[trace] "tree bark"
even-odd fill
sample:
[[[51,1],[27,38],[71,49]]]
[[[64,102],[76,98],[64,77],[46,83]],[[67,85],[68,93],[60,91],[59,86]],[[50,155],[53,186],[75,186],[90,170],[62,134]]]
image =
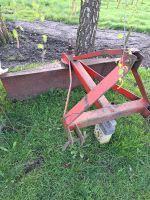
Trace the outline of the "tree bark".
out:
[[[96,33],[99,17],[99,12],[100,8],[101,0],[81,0],[81,7],[80,16],[79,27],[77,32],[76,49],[76,55],[83,54],[81,53],[86,53],[90,52],[94,50],[95,43],[95,39]]]

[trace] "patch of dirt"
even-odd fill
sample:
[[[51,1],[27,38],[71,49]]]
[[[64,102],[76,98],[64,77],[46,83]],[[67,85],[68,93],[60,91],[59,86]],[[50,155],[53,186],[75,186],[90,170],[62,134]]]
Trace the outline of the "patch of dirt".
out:
[[[24,165],[24,173],[27,174],[37,168],[39,168],[44,161],[44,159],[45,158],[41,157],[40,158],[33,160],[29,162]]]
[[[24,163],[23,170],[22,169],[21,174],[17,175],[15,179],[15,183],[16,182],[20,181],[23,177],[24,176],[28,174],[32,171],[40,167],[41,167],[42,163],[43,165],[44,159],[43,157],[40,157],[34,160],[30,161],[28,161],[25,165]]]
[[[42,50],[38,49],[38,44],[43,42],[42,35],[44,34],[48,36],[47,44],[46,45],[46,49],[45,62],[53,60],[59,60],[63,51],[66,51],[71,41],[72,44],[75,45],[76,34],[77,30],[77,26],[72,26],[57,22],[48,21],[42,22],[37,22],[32,23],[28,22],[9,22],[8,25],[9,29],[12,30],[15,28],[19,31],[19,39],[20,47],[21,48],[17,49],[16,41],[14,41],[5,46],[0,46],[0,58],[2,62],[2,66],[6,67],[22,65],[37,62],[41,62],[42,58]],[[123,31],[115,30],[100,30],[100,28],[97,32],[95,49],[114,48],[123,47],[123,41],[117,38],[118,34],[123,33]],[[150,35],[141,33],[132,32],[131,36],[128,43],[128,47],[136,48],[140,49],[144,56],[143,66],[150,67]],[[18,28],[16,28],[21,26],[25,30],[22,31]]]

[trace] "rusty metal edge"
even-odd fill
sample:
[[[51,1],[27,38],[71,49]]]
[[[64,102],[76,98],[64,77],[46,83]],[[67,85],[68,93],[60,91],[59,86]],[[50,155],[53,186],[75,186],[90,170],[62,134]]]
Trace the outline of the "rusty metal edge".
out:
[[[69,84],[69,81],[68,70],[65,66],[60,63],[53,63],[51,64],[47,64],[35,69],[18,72],[11,73],[7,73],[3,75],[0,76],[0,78],[7,93],[7,96],[11,99],[20,100],[24,100],[47,92],[52,88],[53,89],[60,88],[64,89],[68,88]],[[116,58],[111,58],[107,59],[89,59],[84,61],[85,63],[98,72],[105,76],[107,74],[115,67],[116,63]],[[73,72],[73,88],[77,87],[80,84]]]
[[[9,72],[5,74],[1,75],[0,74],[0,79],[2,79],[10,77],[20,76],[25,75],[29,75],[38,73],[54,71],[59,70],[66,70],[66,68],[63,64],[58,62],[59,63],[50,63],[46,64],[34,69],[25,70],[16,72]],[[83,61],[85,64],[90,66],[91,67],[95,66],[96,65],[107,63],[112,63],[116,62],[117,59],[115,58],[111,58],[107,59],[108,58],[104,59],[91,59],[83,60]]]

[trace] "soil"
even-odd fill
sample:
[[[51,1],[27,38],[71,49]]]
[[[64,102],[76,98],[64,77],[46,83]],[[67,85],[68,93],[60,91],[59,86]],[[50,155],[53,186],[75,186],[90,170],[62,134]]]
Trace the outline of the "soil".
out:
[[[73,26],[64,24],[59,22],[55,22],[49,21],[41,22],[37,21],[32,23],[28,22],[23,22],[17,21],[19,22],[9,22],[8,24],[9,30],[17,29],[19,36],[19,48],[17,48],[16,41],[13,41],[8,44],[4,46],[0,46],[0,58],[2,62],[2,67],[18,66],[42,61],[42,50],[38,48],[38,44],[43,42],[42,34],[47,35],[48,39],[45,46],[46,52],[44,61],[47,62],[54,60],[60,60],[61,54],[63,51],[67,51],[70,42],[72,46],[75,46],[75,42],[77,29],[77,26]],[[123,40],[118,39],[118,34],[123,33],[123,31],[115,30],[102,30],[98,29],[97,33],[96,40],[95,50],[99,49],[110,48],[117,48],[123,47]],[[150,35],[141,33],[132,32],[128,42],[128,47],[137,48],[143,53],[144,57],[143,66],[148,68],[150,65]]]

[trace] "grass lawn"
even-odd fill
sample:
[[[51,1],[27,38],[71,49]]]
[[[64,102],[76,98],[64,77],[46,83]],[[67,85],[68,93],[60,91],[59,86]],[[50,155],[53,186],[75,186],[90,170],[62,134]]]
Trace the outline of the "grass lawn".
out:
[[[117,129],[110,143],[105,145],[100,145],[95,138],[93,134],[93,127],[86,129],[88,137],[84,146],[79,148],[78,144],[64,152],[60,151],[66,140],[66,135],[61,120],[66,97],[68,91],[59,90],[49,91],[49,93],[30,100],[13,103],[7,99],[4,89],[0,85],[0,106],[2,110],[0,117],[1,122],[5,122],[6,126],[0,134],[0,199],[9,200],[77,200],[150,200],[150,127],[141,116],[135,115],[117,120],[118,124]],[[70,107],[86,93],[81,88],[77,88],[72,92],[71,103]],[[150,89],[150,70],[141,69],[140,71],[145,81],[146,88]],[[122,96],[109,92],[106,96],[112,101],[119,103],[125,100]],[[25,164],[29,163],[31,164],[34,159],[41,159],[39,166],[34,169],[26,169]],[[128,88],[132,88],[137,94],[138,92],[135,86],[133,88],[131,77],[129,76],[129,81],[123,85]]]
[[[63,127],[62,118],[67,91],[61,90],[51,90],[46,94],[35,98],[20,102],[13,102],[7,99],[6,94],[1,84],[0,87],[0,124],[4,124],[4,128],[0,132],[0,199],[9,200],[110,200],[150,200],[150,125],[139,115],[135,115],[117,120],[117,129],[110,143],[105,145],[100,145],[93,135],[93,127],[86,129],[88,137],[85,144],[82,148],[77,144],[62,153],[62,147],[66,140],[66,134]],[[3,14],[8,21],[25,20],[27,21],[38,20],[43,16],[49,20],[61,21],[72,24],[77,24],[79,16],[80,0],[77,0],[78,3],[77,14],[72,17],[70,0],[40,0],[39,12],[35,11],[37,4],[33,5],[32,0],[0,0]],[[137,7],[131,6],[127,8],[128,28],[131,23],[134,30],[142,32],[150,32],[150,0],[141,0]],[[123,4],[118,10],[116,7],[116,0],[112,0],[107,9],[107,1],[103,0],[99,26],[102,28],[123,29]],[[85,95],[84,90],[80,87],[72,91],[70,106],[72,106]],[[150,71],[143,68],[139,70],[143,78],[150,97]],[[125,98],[110,91],[106,95],[108,99],[116,103],[121,103],[125,101]],[[134,84],[131,76],[129,74],[128,82],[124,82],[124,86],[134,90],[138,95],[139,92]],[[32,66],[26,67],[30,69]]]
[[[79,20],[80,4],[80,0],[76,0],[77,2],[77,10],[76,15],[72,16],[71,5],[71,0],[60,0],[62,1],[54,0],[36,0],[33,2],[39,2],[34,5],[32,0],[0,0],[0,4],[2,5],[2,11],[7,21],[8,20],[25,20],[30,21],[39,19],[41,16],[45,16],[45,19],[50,20],[61,21],[72,24],[77,24]],[[150,32],[150,0],[139,0],[137,7],[135,2],[134,5],[131,5],[132,0],[128,1],[130,5],[125,7],[123,3],[117,9],[117,0],[106,1],[108,0],[102,0],[100,19],[99,26],[102,28],[118,29],[122,29],[124,25],[123,21],[124,17],[124,13],[126,13],[126,19],[128,22],[127,28],[132,26],[133,30],[144,32]],[[39,9],[40,17],[36,10],[39,3]]]

